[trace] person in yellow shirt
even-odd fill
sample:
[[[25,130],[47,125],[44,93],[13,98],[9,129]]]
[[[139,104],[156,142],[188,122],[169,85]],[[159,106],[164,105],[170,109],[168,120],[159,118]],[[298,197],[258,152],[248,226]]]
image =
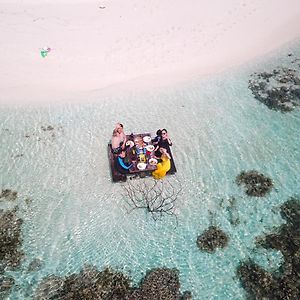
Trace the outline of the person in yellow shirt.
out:
[[[161,162],[157,164],[157,168],[156,170],[152,172],[152,176],[156,179],[160,179],[164,177],[165,177],[166,173],[170,170],[171,166],[171,160],[170,162],[171,157],[170,156],[165,148],[159,148],[160,152],[162,153],[161,158],[162,161]]]

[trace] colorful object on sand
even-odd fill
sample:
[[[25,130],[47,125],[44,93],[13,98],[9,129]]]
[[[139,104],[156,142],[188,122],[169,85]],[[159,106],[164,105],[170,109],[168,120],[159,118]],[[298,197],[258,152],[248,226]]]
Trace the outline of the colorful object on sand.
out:
[[[43,50],[42,49],[40,53],[43,58],[45,58],[47,56],[48,52]]]
[[[40,52],[41,55],[44,59],[46,57],[51,50],[51,48],[49,47],[43,47]]]

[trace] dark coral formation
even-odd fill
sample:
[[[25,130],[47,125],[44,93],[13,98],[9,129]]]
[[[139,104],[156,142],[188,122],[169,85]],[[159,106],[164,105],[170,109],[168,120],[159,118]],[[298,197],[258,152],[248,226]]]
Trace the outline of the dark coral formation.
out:
[[[226,199],[221,199],[220,203],[219,204],[222,209],[224,209],[225,208],[228,215],[228,219],[231,225],[236,226],[240,224],[240,220],[239,213],[237,205],[237,201],[235,197],[231,196],[233,197],[228,198],[226,202]]]
[[[0,275],[0,299],[5,299],[5,297],[7,297],[11,289],[15,282],[14,278],[10,276],[8,276]]]
[[[24,135],[26,136],[24,137],[29,138],[35,137],[37,141],[43,141],[44,143],[48,141],[54,141],[58,134],[63,132],[63,128],[62,126],[58,126],[46,125],[40,127],[41,131],[32,133],[28,133]]]
[[[275,249],[281,251],[284,258],[284,262],[276,273],[270,273],[251,261],[241,263],[237,270],[238,275],[241,281],[243,286],[248,292],[250,297],[257,299],[288,299],[292,300],[300,299],[300,203],[299,199],[292,198],[281,206],[281,215],[286,220],[286,224],[280,226],[276,232],[267,235],[263,238],[258,239],[257,244],[267,249]]]
[[[0,210],[0,265],[2,265],[6,268],[14,268],[19,266],[24,255],[21,249],[22,242],[21,231],[22,219],[18,218],[16,214],[17,209],[6,211]]]
[[[141,283],[139,288],[135,290],[129,297],[128,300],[147,300],[149,299],[166,300],[191,299],[191,292],[186,292],[182,295],[180,295],[179,290],[180,286],[178,270],[174,269],[161,268],[157,268],[152,270],[146,275],[144,279]]]
[[[299,199],[297,198],[292,197],[289,201],[285,202],[281,207],[281,214],[284,219],[289,223],[295,226],[299,227],[300,225],[300,206]]]
[[[13,277],[5,274],[5,270],[14,269],[19,266],[24,255],[21,250],[22,240],[21,235],[21,231],[22,219],[18,218],[16,214],[17,212],[17,207],[16,209],[5,211],[0,209],[0,275],[0,299],[5,299],[8,295],[11,289],[15,282]],[[15,200],[17,194],[18,193],[10,190],[2,190],[1,197],[10,200]]]
[[[237,273],[241,281],[243,286],[247,292],[253,296],[255,295],[257,299],[261,299],[268,296],[275,285],[275,282],[272,275],[256,264],[250,260],[240,264],[237,270]]]
[[[197,239],[197,246],[201,249],[199,250],[205,251],[211,253],[215,252],[217,248],[223,248],[227,246],[229,241],[229,237],[227,236],[225,232],[215,226],[211,226],[201,234]]]
[[[54,130],[54,127],[50,125],[46,126],[41,126],[41,129],[44,131],[49,131]]]
[[[43,262],[38,258],[36,258],[32,261],[31,261],[27,269],[28,272],[31,272],[39,270],[42,266]]]
[[[274,70],[270,73],[266,72],[258,73],[254,73],[249,81],[249,87],[253,94],[256,99],[266,105],[270,109],[282,112],[289,112],[293,110],[300,105],[300,77],[299,73],[295,69],[287,68],[279,68]]]
[[[17,196],[18,193],[15,191],[13,191],[9,189],[2,189],[0,196],[0,201],[5,200],[12,201],[16,200]]]
[[[192,299],[190,291],[180,295],[179,290],[180,286],[178,272],[176,269],[168,269],[164,268],[151,270],[143,280],[138,288],[132,287],[128,278],[121,273],[113,271],[108,268],[100,272],[95,267],[86,267],[78,274],[74,274],[65,278],[62,278],[52,275],[44,279],[40,284],[35,294],[35,300],[42,299],[46,300],[55,299],[73,300],[77,299],[94,300],[147,300],[151,299],[164,300],[187,300]]]
[[[77,299],[95,300],[96,299],[107,299],[118,300],[125,299],[125,296],[129,294],[131,290],[129,279],[125,277],[122,273],[115,272],[107,268],[104,271],[100,272],[94,267],[86,267],[78,274],[73,274],[65,278],[64,279],[53,275],[43,280],[38,289],[36,295],[36,299]]]
[[[273,187],[273,183],[271,179],[260,173],[254,170],[250,170],[252,171],[246,171],[248,172],[243,171],[238,175],[236,179],[236,183],[239,185],[243,184],[246,188],[246,194],[250,196],[259,197],[263,197],[267,195]]]

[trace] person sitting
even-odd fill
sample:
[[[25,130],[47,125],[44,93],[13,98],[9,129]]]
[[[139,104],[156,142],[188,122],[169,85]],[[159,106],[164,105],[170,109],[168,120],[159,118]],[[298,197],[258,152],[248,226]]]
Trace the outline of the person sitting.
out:
[[[160,151],[160,148],[162,148],[166,149],[167,152],[170,153],[170,146],[172,146],[172,143],[169,137],[166,129],[162,129],[161,132],[161,138],[158,142],[156,147],[154,151],[155,151],[155,156],[160,157],[162,155]]]
[[[152,172],[152,176],[156,179],[160,179],[164,177],[165,177],[166,173],[170,170],[171,166],[171,158],[169,154],[165,148],[160,148],[159,150],[161,154],[161,158],[160,156],[161,162],[157,164],[157,168],[156,170]]]
[[[125,151],[121,151],[121,153],[117,156],[116,161],[116,168],[120,173],[124,174],[129,173],[129,169],[133,166],[133,164],[129,164],[129,165],[124,162],[124,157],[125,159],[126,155]]]
[[[120,154],[125,148],[126,140],[126,136],[123,129],[123,124],[119,123],[118,122],[114,130],[113,131],[112,140],[111,138],[112,152],[115,154]]]
[[[158,144],[161,139],[161,129],[158,129],[156,132],[156,136],[153,140],[152,138],[152,143],[154,146],[158,145]]]

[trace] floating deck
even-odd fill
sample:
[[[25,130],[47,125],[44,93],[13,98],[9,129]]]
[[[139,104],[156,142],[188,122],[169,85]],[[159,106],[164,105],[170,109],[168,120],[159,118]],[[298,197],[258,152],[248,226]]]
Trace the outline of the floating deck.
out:
[[[142,177],[151,176],[151,174],[153,170],[142,170],[133,173],[124,171],[125,172],[120,172],[119,168],[117,168],[117,156],[113,154],[112,149],[111,143],[108,143],[108,156],[111,172],[112,181],[115,182],[123,182],[127,180],[127,177],[135,177],[137,176]],[[168,153],[170,154],[171,158],[171,167],[169,171],[168,170],[167,175],[171,175],[176,173],[177,172],[172,154],[171,149],[169,149]],[[142,134],[135,134],[134,137],[143,137],[147,135],[152,136],[148,133],[144,133]],[[130,140],[132,139],[132,135],[126,135],[127,139]]]

